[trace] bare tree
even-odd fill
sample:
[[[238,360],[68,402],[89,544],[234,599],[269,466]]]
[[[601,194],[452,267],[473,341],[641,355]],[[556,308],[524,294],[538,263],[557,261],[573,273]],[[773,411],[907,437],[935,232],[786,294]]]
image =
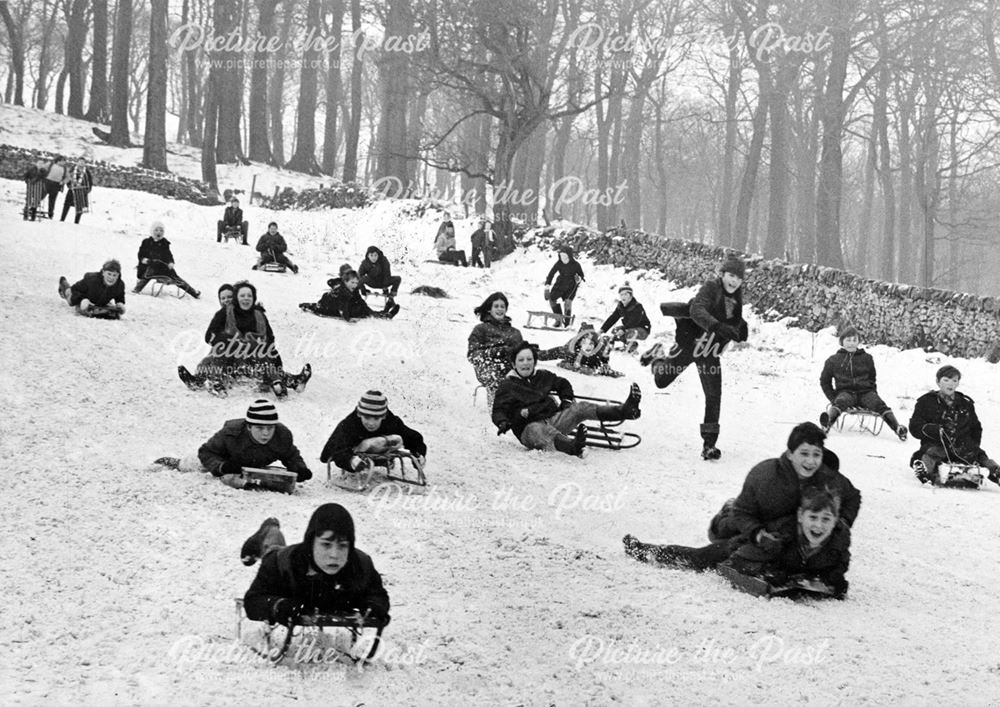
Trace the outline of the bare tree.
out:
[[[115,21],[114,41],[112,55],[111,80],[111,130],[108,143],[122,148],[131,146],[128,121],[129,97],[129,77],[132,23],[132,0],[118,0],[118,4]]]
[[[148,82],[142,167],[164,172],[168,171],[166,157],[166,122],[167,54],[167,20],[168,0],[151,0],[149,40]]]
[[[14,91],[8,91],[5,100],[11,101],[18,106],[24,106],[23,94],[24,90],[25,56],[24,36],[22,26],[16,22],[10,11],[8,0],[0,0],[0,16],[6,29],[10,45],[12,77],[11,83]]]
[[[352,64],[350,91],[350,111],[347,120],[347,128],[343,175],[343,182],[353,182],[357,176],[357,158],[361,119],[362,101],[362,80],[363,68],[361,22],[361,7],[360,0],[351,0],[351,14],[352,36],[356,37],[352,55],[353,59]]]
[[[296,151],[285,167],[290,169],[311,174],[319,174],[320,170],[316,160],[315,117],[317,102],[318,78],[318,65],[320,61],[320,50],[315,42],[307,42],[303,52],[300,79],[296,137]],[[321,0],[308,0],[306,12],[306,37],[318,34],[321,28]]]
[[[86,119],[93,122],[106,122],[109,113],[108,108],[108,11],[107,0],[92,0],[93,10],[93,47],[91,67],[92,76],[91,80],[90,101],[86,115]]]

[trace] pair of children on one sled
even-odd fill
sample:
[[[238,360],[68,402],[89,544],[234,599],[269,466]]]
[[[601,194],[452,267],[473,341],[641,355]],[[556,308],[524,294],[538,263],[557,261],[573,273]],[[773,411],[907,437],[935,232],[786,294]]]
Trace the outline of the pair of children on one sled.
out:
[[[812,422],[796,425],[788,438],[787,449],[780,457],[763,461],[749,471],[739,496],[726,502],[709,526],[710,545],[698,548],[675,545],[656,545],[641,542],[630,534],[623,538],[626,553],[637,560],[671,567],[698,571],[713,570],[762,577],[771,587],[784,586],[796,580],[818,593],[843,598],[849,588],[846,578],[850,557],[850,531],[860,508],[861,494],[839,470],[839,460],[833,452],[824,448],[826,434]]]
[[[372,310],[365,301],[362,295],[361,279],[357,271],[346,264],[340,268],[340,277],[328,279],[329,290],[323,294],[317,303],[300,303],[300,309],[321,316],[341,318],[348,322],[369,317],[393,319],[400,310],[393,297],[395,293],[393,287],[398,287],[398,281],[394,286],[390,284],[390,295],[386,297],[385,307],[382,311]]]

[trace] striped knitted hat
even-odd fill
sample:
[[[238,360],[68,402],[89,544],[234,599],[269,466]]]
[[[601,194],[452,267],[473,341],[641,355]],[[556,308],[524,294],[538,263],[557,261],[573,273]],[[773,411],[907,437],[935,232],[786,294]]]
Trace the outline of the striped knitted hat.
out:
[[[388,411],[387,399],[385,395],[379,391],[373,390],[368,390],[361,398],[356,409],[359,414],[374,417],[379,417],[385,415]]]
[[[618,290],[619,294],[626,292],[630,294],[634,294],[632,286],[626,281]]]
[[[273,403],[266,399],[256,399],[250,406],[247,411],[245,419],[247,423],[258,425],[274,425],[278,423],[278,413]]]

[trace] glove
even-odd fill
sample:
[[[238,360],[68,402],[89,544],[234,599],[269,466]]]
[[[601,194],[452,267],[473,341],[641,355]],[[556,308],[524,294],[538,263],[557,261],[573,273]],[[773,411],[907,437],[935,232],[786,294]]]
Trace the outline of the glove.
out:
[[[303,608],[301,604],[289,598],[281,598],[274,603],[271,608],[271,622],[289,626],[292,624],[301,616]]]
[[[511,424],[505,420],[498,423],[497,424],[498,431],[496,435],[501,436],[507,432],[511,429]]]
[[[716,333],[720,336],[725,338],[730,341],[737,341],[740,337],[739,331],[735,326],[727,324],[721,324],[716,328]]]
[[[548,300],[550,299],[551,289],[549,286],[545,286],[544,291],[544,297],[547,301]]]
[[[757,535],[756,542],[757,546],[766,553],[773,554],[780,552],[784,544],[781,538],[762,529]]]
[[[311,470],[305,467],[297,470],[297,482],[301,483],[310,480],[313,476]]]
[[[351,470],[355,472],[359,471],[363,467],[365,463],[363,459],[357,456],[352,456],[349,463]]]
[[[234,460],[228,460],[223,462],[219,469],[219,475],[228,475],[233,474],[242,476],[243,466]]]

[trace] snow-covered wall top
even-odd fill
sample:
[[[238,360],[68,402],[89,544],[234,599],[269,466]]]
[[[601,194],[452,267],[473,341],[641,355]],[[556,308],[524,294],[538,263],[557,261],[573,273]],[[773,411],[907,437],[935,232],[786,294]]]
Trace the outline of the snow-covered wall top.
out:
[[[991,362],[1000,362],[1000,299],[878,281],[826,267],[793,264],[747,255],[746,299],[763,315],[795,318],[797,325],[813,332],[848,320],[861,330],[864,342],[907,348],[932,348],[954,356],[985,357]],[[538,237],[551,237],[591,256],[595,261],[631,269],[657,270],[680,286],[692,286],[716,274],[727,249],[634,231],[612,230],[605,234],[578,227],[560,232],[555,227],[536,232]]]

